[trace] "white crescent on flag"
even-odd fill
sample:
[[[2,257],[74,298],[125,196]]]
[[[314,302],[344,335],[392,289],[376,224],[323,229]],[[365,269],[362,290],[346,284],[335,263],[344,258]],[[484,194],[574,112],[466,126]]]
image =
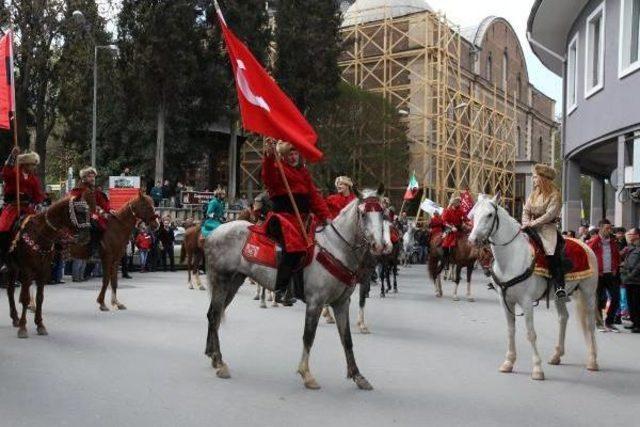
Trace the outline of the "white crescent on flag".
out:
[[[246,69],[245,65],[243,61],[238,59],[237,64],[236,80],[239,88],[241,92],[248,102],[265,110],[269,113],[271,110],[267,102],[261,97],[254,94],[244,74],[244,72]]]

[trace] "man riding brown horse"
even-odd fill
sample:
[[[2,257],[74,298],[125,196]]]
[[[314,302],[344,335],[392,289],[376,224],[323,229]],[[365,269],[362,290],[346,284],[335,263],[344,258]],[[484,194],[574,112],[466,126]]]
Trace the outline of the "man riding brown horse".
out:
[[[16,222],[23,216],[36,213],[36,207],[44,201],[45,197],[40,180],[36,173],[36,168],[40,161],[39,155],[34,152],[20,154],[20,149],[16,146],[11,152],[2,169],[2,176],[4,183],[4,206],[0,215],[0,257],[2,257],[0,268],[0,274],[7,271],[6,259]],[[19,203],[19,213],[17,195],[18,187],[20,192]]]

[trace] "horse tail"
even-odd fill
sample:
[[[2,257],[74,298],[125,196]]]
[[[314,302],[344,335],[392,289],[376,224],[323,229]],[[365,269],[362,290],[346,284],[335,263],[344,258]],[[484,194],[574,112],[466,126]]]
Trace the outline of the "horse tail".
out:
[[[180,263],[183,264],[185,260],[187,251],[186,248],[186,237],[181,244],[180,259]]]

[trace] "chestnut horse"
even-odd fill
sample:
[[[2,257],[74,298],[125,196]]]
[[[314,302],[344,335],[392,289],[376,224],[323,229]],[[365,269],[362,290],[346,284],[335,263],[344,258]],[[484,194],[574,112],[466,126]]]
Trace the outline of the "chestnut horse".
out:
[[[30,284],[35,278],[37,289],[36,296],[35,321],[38,336],[48,334],[42,318],[42,309],[44,297],[44,285],[49,282],[51,273],[51,266],[54,254],[54,243],[69,234],[77,234],[81,231],[89,229],[89,206],[83,198],[66,197],[55,203],[45,211],[28,217],[24,219],[14,240],[8,256],[7,292],[13,325],[19,328],[17,334],[19,338],[28,338],[26,314],[30,303]],[[16,308],[14,294],[16,279],[21,281],[20,300],[22,307],[22,313],[19,319]]]
[[[466,267],[467,288],[466,297],[469,302],[475,301],[471,293],[471,278],[474,266],[480,252],[479,248],[475,247],[468,242],[467,233],[460,233],[458,237],[449,262],[452,271],[455,267],[454,278],[455,285],[453,298],[454,302],[459,300],[458,291],[462,268]],[[441,233],[437,233],[430,236],[430,247],[428,255],[428,268],[429,274],[434,283],[437,297],[443,297],[443,292],[441,278],[440,276],[445,267],[444,253],[441,246],[443,238]]]
[[[201,225],[196,225],[189,228],[185,231],[184,238],[181,248],[180,258],[180,262],[184,264],[185,258],[187,262],[188,282],[189,289],[194,289],[192,281],[192,272],[195,278],[196,285],[199,290],[206,290],[206,289],[200,280],[199,270],[204,261],[204,252],[200,238],[201,232]]]
[[[138,196],[128,202],[113,215],[109,217],[106,229],[101,238],[99,251],[103,269],[102,287],[97,298],[97,302],[101,311],[109,311],[108,307],[104,302],[106,291],[109,284],[111,285],[111,303],[114,308],[121,310],[127,309],[125,305],[118,301],[117,297],[118,273],[118,266],[124,254],[132,232],[139,219],[156,230],[159,226],[152,199],[140,190]],[[89,245],[71,245],[70,252],[72,257],[78,259],[88,259],[91,255]]]

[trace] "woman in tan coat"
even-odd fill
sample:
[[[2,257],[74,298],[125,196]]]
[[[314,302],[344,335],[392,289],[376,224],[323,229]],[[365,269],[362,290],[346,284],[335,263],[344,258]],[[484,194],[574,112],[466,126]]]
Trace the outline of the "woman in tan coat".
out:
[[[556,170],[546,164],[536,164],[533,169],[533,182],[534,190],[527,200],[523,210],[522,223],[523,230],[534,231],[539,237],[546,255],[552,280],[556,290],[555,294],[558,299],[566,298],[564,275],[562,260],[562,252],[564,248],[564,242],[558,232],[557,226],[561,209],[561,194],[553,182],[556,176]]]

